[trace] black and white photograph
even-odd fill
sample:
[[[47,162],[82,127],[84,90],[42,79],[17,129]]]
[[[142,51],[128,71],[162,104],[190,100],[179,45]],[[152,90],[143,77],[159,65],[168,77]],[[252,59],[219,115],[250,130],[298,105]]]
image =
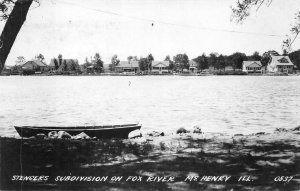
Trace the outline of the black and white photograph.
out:
[[[217,190],[240,191],[293,191],[300,190],[300,0],[85,0],[0,0],[0,190],[56,190],[161,191],[213,191]]]

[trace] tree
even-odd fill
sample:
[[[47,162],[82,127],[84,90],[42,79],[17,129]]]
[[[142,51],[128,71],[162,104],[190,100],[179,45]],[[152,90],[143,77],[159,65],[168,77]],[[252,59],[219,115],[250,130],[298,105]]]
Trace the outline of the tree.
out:
[[[164,60],[164,61],[168,61],[169,62],[169,66],[168,69],[172,71],[175,69],[175,66],[173,61],[171,60],[169,55],[167,55]]]
[[[23,57],[25,56],[18,56],[16,61],[16,65],[23,65],[26,61],[27,60]]]
[[[279,53],[274,50],[269,50],[271,51],[268,51],[264,53],[263,54],[261,60],[261,62],[263,66],[267,66],[267,65],[270,61],[271,57],[271,55],[278,56],[279,56]]]
[[[42,62],[44,62],[45,59],[43,55],[41,53],[37,55],[36,58],[38,60]]]
[[[148,58],[145,58],[141,57],[139,61],[139,66],[141,71],[144,71],[148,70],[149,62]]]
[[[68,66],[67,65],[66,60],[63,60],[63,71],[67,71],[68,70]]]
[[[119,60],[117,55],[113,55],[113,57],[111,59],[111,64],[115,66],[117,66],[120,62],[120,60]]]
[[[84,72],[86,72],[88,67],[92,65],[89,61],[87,56],[85,59],[85,62],[84,62],[82,67]]]
[[[300,66],[300,50],[298,50],[290,53],[289,52],[289,56],[291,60],[299,70]]]
[[[18,1],[10,0],[5,0],[0,2],[0,20],[7,20],[4,27],[0,37],[0,72],[3,70],[6,60],[14,43],[17,36],[24,22],[25,22],[28,11],[33,1],[34,0],[16,0]],[[13,7],[12,11],[9,7]],[[38,2],[37,0],[35,1]]]
[[[54,59],[54,64],[55,70],[57,70],[59,66],[58,63],[57,59],[55,57]]]
[[[171,61],[170,57],[171,56],[167,55],[164,60],[165,61]]]
[[[58,68],[62,63],[63,59],[62,58],[62,54],[59,54],[58,57]]]
[[[133,56],[128,56],[127,59],[129,63],[133,58]]]
[[[113,55],[111,59],[111,64],[109,64],[109,67],[110,71],[114,71],[115,66],[119,65],[120,61],[117,56],[118,55]]]
[[[218,62],[217,66],[218,64],[218,69],[224,69],[225,71],[225,67],[226,65],[224,56],[221,54],[217,59],[217,64]]]
[[[187,69],[188,71],[189,67],[189,60],[188,56],[184,53],[185,54],[177,54],[177,55],[173,57],[173,60],[176,66],[178,66],[178,67],[181,71],[181,72],[185,69]]]
[[[253,61],[260,61],[262,57],[259,55],[259,52],[255,51],[252,55],[248,57],[248,60]]]
[[[210,53],[210,54],[208,58],[208,66],[215,68],[213,69],[218,68],[217,65],[217,61],[218,53],[214,52]]]
[[[148,62],[148,72],[150,70],[151,72],[152,65],[152,61],[154,61],[154,56],[153,58],[152,54],[150,54],[147,56]]]
[[[100,74],[103,70],[103,61],[102,61],[99,53],[95,53],[94,59],[95,61],[95,68]]]
[[[237,52],[233,54],[228,57],[229,61],[234,69],[234,70],[237,69],[242,69],[242,67],[243,61],[247,60],[247,56],[243,53]]]
[[[138,57],[136,56],[134,56],[133,59],[134,61],[138,61]]]
[[[203,70],[208,68],[208,60],[204,52],[202,55],[195,58],[194,60],[197,64],[197,68],[202,71]]]
[[[231,6],[232,11],[232,15],[231,20],[234,20],[238,23],[242,23],[246,18],[250,16],[251,10],[255,7],[257,12],[263,4],[269,6],[270,6],[272,2],[272,0],[241,0],[243,1],[238,0],[236,1],[236,5],[235,7]],[[291,35],[287,35],[287,39],[283,41],[282,48],[287,52],[291,51],[292,49],[292,45],[299,34],[300,30],[300,10],[295,13],[294,23],[291,28],[290,31],[291,31]]]

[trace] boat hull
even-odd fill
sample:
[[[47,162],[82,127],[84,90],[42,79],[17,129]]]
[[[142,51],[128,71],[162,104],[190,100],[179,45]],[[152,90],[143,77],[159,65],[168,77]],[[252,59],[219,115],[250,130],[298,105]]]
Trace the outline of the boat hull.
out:
[[[102,126],[93,126],[85,127],[87,126],[69,127],[45,127],[39,126],[41,127],[31,126],[15,126],[15,128],[18,133],[21,137],[32,137],[42,133],[46,135],[53,131],[64,131],[68,133],[73,136],[77,135],[83,132],[92,138],[93,137],[101,138],[105,139],[114,138],[128,138],[128,134],[132,131],[137,130],[141,128],[141,125],[135,124],[126,124],[128,125],[124,125]]]

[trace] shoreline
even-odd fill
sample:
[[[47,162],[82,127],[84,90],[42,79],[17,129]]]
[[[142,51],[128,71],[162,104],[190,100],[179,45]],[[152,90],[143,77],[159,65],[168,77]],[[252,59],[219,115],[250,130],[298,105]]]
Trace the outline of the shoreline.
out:
[[[146,76],[300,76],[299,72],[295,74],[211,74],[207,75],[197,74],[145,74],[141,75],[137,74],[138,75],[120,74],[42,74],[24,75],[9,75],[1,74],[0,76],[118,76],[139,76],[137,77]]]

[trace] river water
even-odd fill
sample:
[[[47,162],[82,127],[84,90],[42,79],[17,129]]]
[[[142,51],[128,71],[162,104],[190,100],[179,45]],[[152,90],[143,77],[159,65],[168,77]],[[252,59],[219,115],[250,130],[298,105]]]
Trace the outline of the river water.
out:
[[[295,76],[0,76],[0,136],[17,136],[12,125],[55,125],[59,126],[78,125],[118,124],[136,122],[141,122],[144,130],[161,130],[167,132],[173,132],[180,127],[189,128],[196,125],[200,126],[204,132],[219,132],[231,134],[240,133],[244,134],[263,131],[268,132],[272,131],[276,128],[292,128],[300,125],[300,76]]]

